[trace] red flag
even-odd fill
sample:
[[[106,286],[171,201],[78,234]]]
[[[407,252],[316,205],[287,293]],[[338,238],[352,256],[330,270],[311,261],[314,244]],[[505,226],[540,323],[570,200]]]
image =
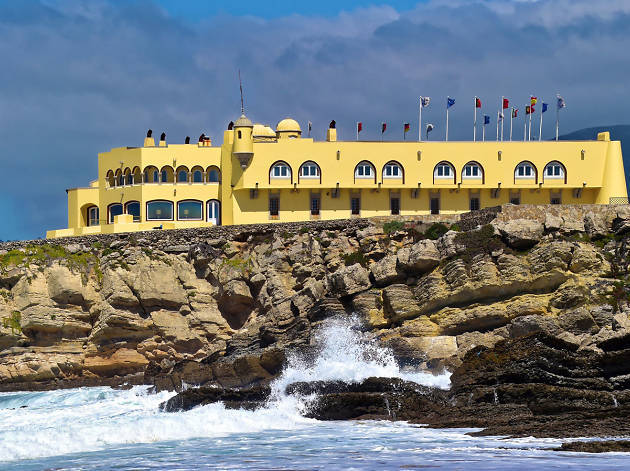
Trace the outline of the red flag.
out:
[[[408,123],[404,123],[404,131],[405,133],[409,131],[410,129],[410,124]]]
[[[481,98],[476,97],[475,100],[475,106],[476,108],[480,108],[482,107],[482,103],[480,99]]]
[[[362,122],[358,122],[357,125],[357,131],[359,134],[362,130]]]
[[[516,118],[519,110],[517,109],[519,108],[513,108],[512,111],[512,118]]]
[[[505,98],[503,98],[503,109],[505,109],[509,108],[509,100]]]
[[[537,102],[537,97],[533,96],[530,96],[530,103],[532,106],[536,104]]]
[[[382,133],[384,133],[385,132],[387,127],[387,123],[383,122],[382,125]]]
[[[526,106],[526,114],[531,114],[533,111],[533,106],[528,106],[530,105]]]

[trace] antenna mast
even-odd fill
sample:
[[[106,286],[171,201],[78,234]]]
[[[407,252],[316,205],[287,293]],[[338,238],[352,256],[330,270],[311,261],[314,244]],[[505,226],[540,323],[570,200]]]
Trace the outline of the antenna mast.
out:
[[[240,68],[238,72],[239,78],[240,93],[241,103],[241,113],[244,114],[244,109],[243,94],[243,90],[240,72]]]

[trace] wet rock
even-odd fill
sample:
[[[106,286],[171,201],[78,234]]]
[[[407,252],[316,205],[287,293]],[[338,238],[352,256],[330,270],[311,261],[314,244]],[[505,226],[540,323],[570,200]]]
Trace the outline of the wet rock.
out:
[[[262,406],[270,394],[270,387],[258,386],[246,389],[226,389],[218,387],[205,387],[190,389],[179,393],[160,405],[160,410],[167,412],[177,412],[190,410],[196,407],[202,406],[218,402],[222,402],[227,409],[247,409],[252,410]]]

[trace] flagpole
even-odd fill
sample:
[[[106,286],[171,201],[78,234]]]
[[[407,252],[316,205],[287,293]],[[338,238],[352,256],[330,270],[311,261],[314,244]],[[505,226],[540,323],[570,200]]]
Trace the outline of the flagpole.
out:
[[[356,125],[356,141],[360,140],[359,139],[359,126],[358,128],[359,122],[357,122]]]
[[[477,98],[479,98],[475,96],[474,99],[474,123],[473,138],[473,142],[477,141],[476,140],[476,131],[477,115],[477,111],[476,113],[477,107]]]
[[[542,131],[543,117],[544,101],[541,97],[540,119],[539,132],[539,143],[542,139]]]
[[[523,140],[525,143],[527,136],[527,122],[524,122],[524,129]]]
[[[421,142],[422,140],[421,136],[422,128],[422,97],[420,97],[419,110],[419,128],[418,141]]]
[[[499,121],[500,111],[498,111],[497,114],[497,118],[496,135],[496,140],[498,143],[499,139]]]
[[[484,123],[482,129],[482,141],[485,142],[485,130],[486,126],[485,121],[485,117],[484,119]]]
[[[503,141],[503,131],[504,127],[503,118],[501,121],[501,141]],[[503,113],[503,110],[504,96],[502,96],[501,99],[500,109],[500,113]]]
[[[531,101],[530,99],[530,106],[529,121],[528,138],[529,141],[531,141],[531,122],[532,118]]]
[[[558,141],[559,137],[559,107],[557,102],[556,105],[556,131],[555,140]]]
[[[513,106],[510,113],[510,135],[509,139],[511,143],[512,140],[513,122]]]
[[[445,141],[448,141],[449,117],[449,110],[448,103],[447,101],[446,118],[446,130]]]

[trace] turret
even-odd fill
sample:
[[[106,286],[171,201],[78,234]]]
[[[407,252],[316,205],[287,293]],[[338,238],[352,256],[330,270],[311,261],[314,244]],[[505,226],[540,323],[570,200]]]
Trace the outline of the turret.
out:
[[[253,136],[252,138],[253,125],[251,121],[243,114],[233,125],[234,135],[232,152],[238,159],[243,170],[249,165],[253,156]]]

